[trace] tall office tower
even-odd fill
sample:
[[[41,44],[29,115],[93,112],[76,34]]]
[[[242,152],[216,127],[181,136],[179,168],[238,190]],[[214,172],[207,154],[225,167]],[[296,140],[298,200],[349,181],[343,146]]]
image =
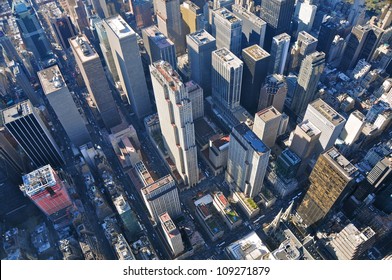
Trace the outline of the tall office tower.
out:
[[[117,8],[118,8],[116,4],[117,4],[115,0],[99,0],[100,5],[104,14],[104,18],[112,17],[113,16],[119,13]]]
[[[144,28],[153,25],[152,15],[151,10],[152,5],[150,1],[146,0],[133,0],[131,4],[132,6],[136,21],[136,25],[138,29]]]
[[[157,16],[158,27],[161,32],[175,43],[177,54],[181,54],[185,53],[185,36],[186,34],[183,29],[183,25],[180,10],[180,0],[154,0],[154,9]]]
[[[283,73],[285,69],[289,50],[290,40],[291,37],[286,33],[283,33],[274,37],[273,36],[271,49],[270,53],[271,55],[270,61],[272,62],[269,64],[269,71],[268,69],[269,74],[283,74]]]
[[[64,50],[69,48],[70,46],[68,39],[75,36],[76,35],[76,31],[68,15],[61,15],[63,16],[57,18],[51,19],[51,23],[55,34],[57,38],[57,40]]]
[[[346,124],[343,129],[340,135],[341,139],[348,145],[352,145],[355,141],[357,141],[360,135],[365,124],[365,117],[360,111],[356,110],[355,111],[351,113],[348,119]]]
[[[318,40],[314,37],[308,33],[304,31],[302,31],[298,33],[298,35],[297,40],[291,49],[291,53],[289,67],[289,71],[298,72],[301,63],[305,57],[311,53],[316,51]]]
[[[157,110],[160,120],[166,120],[160,122],[161,126],[161,130],[164,142],[171,158],[175,164],[178,171],[183,180],[185,185],[192,186],[196,185],[199,180],[199,172],[197,162],[197,152],[196,148],[194,126],[192,112],[192,105],[188,93],[177,72],[173,70],[168,62],[160,61],[154,63],[150,66],[150,70],[155,99],[157,106]]]
[[[242,20],[237,17],[226,8],[220,8],[212,12],[212,34],[216,39],[216,46],[218,49],[222,48],[226,48],[237,56],[241,55],[242,30]]]
[[[184,251],[184,246],[182,240],[180,231],[177,228],[172,220],[170,216],[167,212],[165,212],[159,216],[159,221],[163,230],[164,235],[168,244],[169,244],[171,250],[174,256],[178,255]]]
[[[325,21],[327,22],[322,23],[320,29],[318,38],[317,51],[325,53],[328,58],[329,54],[329,53],[333,42],[336,35],[338,34],[339,24],[329,20]]]
[[[249,47],[242,50],[242,56],[244,64],[243,70],[242,89],[241,98],[240,103],[246,110],[252,114],[256,113],[259,100],[261,86],[265,79],[267,75],[268,66],[270,62],[270,55],[263,49],[258,45],[254,45]]]
[[[144,73],[138,46],[136,34],[120,15],[104,19],[104,24],[113,56],[118,75],[123,89],[134,112],[139,119],[141,119],[151,113],[151,105]]]
[[[40,115],[38,109],[34,108],[29,100],[26,100],[3,110],[1,114],[2,122],[8,131],[18,143],[31,161],[33,166],[37,168],[49,164],[55,167],[60,167],[64,162],[60,150],[54,140]]]
[[[313,26],[314,21],[316,16],[317,6],[312,4],[313,1],[308,0],[304,0],[306,1],[300,2],[298,0],[296,7],[295,19],[293,20],[296,22],[297,28],[297,33],[303,31],[305,31],[310,32]]]
[[[340,67],[342,70],[346,70],[354,68],[360,59],[370,59],[373,52],[373,50],[377,43],[377,36],[374,31],[371,25],[364,25],[366,26],[356,25],[352,30],[343,54],[342,61],[341,59]]]
[[[78,147],[91,141],[90,136],[86,127],[86,122],[80,114],[72,96],[57,65],[48,68],[37,73],[39,79],[44,93],[47,98],[57,117],[72,143],[77,147]]]
[[[314,226],[320,223],[334,208],[338,206],[351,190],[352,183],[354,182],[353,177],[354,174],[358,169],[352,164],[333,147],[322,154],[319,157],[314,168],[309,177],[310,185],[301,203],[298,208],[297,212],[301,217],[304,223],[307,227]]]
[[[286,81],[284,75],[274,74],[266,77],[265,82],[263,86],[260,91],[260,95],[259,99],[258,108],[257,110],[259,111],[271,106],[275,107],[280,113],[283,113],[283,109],[288,89]]]
[[[159,220],[159,216],[167,211],[171,217],[176,218],[181,215],[181,207],[180,203],[178,190],[175,184],[174,178],[170,175],[167,175],[147,186],[141,189],[142,196],[151,216],[157,223]]]
[[[291,107],[292,111],[300,118],[302,117],[309,103],[313,101],[317,96],[317,86],[321,75],[324,69],[325,63],[325,54],[322,52],[318,52],[316,51],[306,56],[301,65],[296,87],[295,87],[293,99]]]
[[[242,20],[242,48],[246,48],[255,44],[260,45],[258,46],[263,47],[264,43],[266,28],[266,22],[259,17],[254,14],[243,7],[236,4],[232,6],[233,12],[238,18]]]
[[[282,178],[287,179],[291,179],[295,177],[300,166],[301,162],[301,160],[298,155],[297,155],[292,151],[290,149],[286,148],[278,157],[276,163],[276,173]]]
[[[193,33],[201,29],[202,27],[202,9],[194,3],[188,0],[186,0],[181,4],[180,9],[183,21],[184,33],[186,34]]]
[[[331,47],[329,51],[328,55],[326,55],[327,59],[327,62],[331,64],[332,65],[337,66],[339,65],[342,58],[342,54],[344,49],[345,43],[345,41],[341,36],[337,35],[333,39]]]
[[[33,87],[32,86],[30,81],[25,73],[24,69],[23,69],[19,63],[14,63],[13,65],[9,67],[13,74],[17,84],[21,87],[24,93],[31,102],[33,105],[38,107],[39,105],[43,104],[43,100],[42,99],[37,92],[35,92]]]
[[[6,168],[4,171],[10,174],[16,174],[19,176],[24,171],[24,167],[21,156],[17,150],[15,141],[12,141],[12,137],[4,128],[0,126],[0,162],[5,162]],[[0,165],[4,168],[4,164]]]
[[[152,63],[159,60],[163,60],[169,62],[173,69],[177,69],[177,65],[176,50],[174,43],[163,34],[159,30],[155,25],[142,29],[142,35],[145,47],[150,59],[150,63]]]
[[[304,118],[304,120],[308,120],[312,123],[321,131],[321,135],[315,148],[315,152],[319,154],[323,152],[332,147],[340,134],[346,122],[346,119],[335,111],[334,109],[321,99],[317,99],[308,105]]]
[[[225,180],[236,188],[241,190],[246,195],[252,198],[259,194],[262,188],[265,175],[269,160],[270,150],[256,135],[246,124],[242,123],[234,127],[230,135],[230,142],[228,156],[227,168],[225,176]]]
[[[237,108],[240,104],[241,92],[241,87],[243,72],[243,62],[226,48],[222,48],[212,52],[212,95],[215,100],[222,106],[227,109],[233,109]]]
[[[4,31],[3,27],[0,27],[0,44],[5,52],[7,57],[11,60],[17,61],[20,62],[21,60],[21,59],[18,54],[18,53],[15,48],[9,37]]]
[[[267,147],[272,148],[275,144],[276,139],[278,134],[279,127],[282,119],[281,113],[272,106],[271,106],[256,113],[254,121],[253,130],[254,134],[263,141],[263,142]]]
[[[23,185],[20,187],[23,192],[52,222],[57,223],[61,222],[65,218],[70,215],[69,211],[72,206],[72,202],[67,190],[66,184],[60,179],[56,172],[52,169],[51,165],[46,165],[41,167],[22,177],[23,181]]]
[[[203,89],[195,82],[191,80],[185,84],[186,90],[188,92],[188,96],[191,102],[192,106],[192,112],[193,120],[195,120],[204,117],[204,106]]]
[[[374,187],[374,192],[378,192],[388,185],[392,175],[392,157],[386,157],[377,162],[377,163],[368,174],[366,178],[369,183]]]
[[[357,259],[364,253],[373,246],[376,239],[376,234],[371,227],[367,227],[360,231],[354,224],[350,223],[341,230],[337,235],[333,237],[330,243],[330,246],[333,250],[332,254],[339,260],[352,260]]]
[[[73,52],[76,62],[81,73],[89,93],[95,104],[105,125],[108,129],[121,123],[121,119],[115,102],[103,69],[99,56],[90,43],[85,35],[80,35],[71,39],[70,40],[71,48]]]
[[[389,66],[392,59],[392,49],[390,45],[385,44],[380,46],[374,51],[374,52],[370,62],[371,62],[374,68],[381,69],[385,71],[388,67]]]
[[[80,0],[76,0],[74,6],[70,8],[72,10],[73,8],[75,16],[74,24],[78,26],[79,33],[82,33],[89,29],[89,26],[88,15],[86,11],[87,7],[87,1]],[[97,9],[95,11],[101,16]],[[103,11],[102,14],[103,16]]]
[[[288,33],[290,30],[291,20],[294,13],[294,6],[295,0],[272,0],[268,1],[262,1],[260,8],[260,16],[267,24],[266,33],[266,37],[264,47],[267,51],[270,51],[273,37],[283,33]]]
[[[303,173],[309,161],[313,156],[318,142],[321,135],[321,131],[312,123],[308,120],[306,120],[297,125],[291,137],[291,143],[289,147],[291,150],[301,158],[301,165],[299,169],[299,174]]]
[[[194,33],[188,34],[186,38],[187,42],[188,50],[188,54],[191,72],[191,79],[193,80],[201,86],[206,96],[211,95],[211,67],[212,61],[211,59],[212,53],[216,48],[216,42],[215,38],[203,29]]]
[[[27,49],[33,52],[35,58],[40,59],[45,59],[48,55],[51,49],[50,44],[34,10],[27,0],[14,0],[12,5],[12,9],[17,23],[24,43]]]
[[[119,78],[114,59],[107,34],[103,21],[102,21],[95,23],[95,29],[97,33],[99,41],[99,45],[104,59],[107,67],[110,72],[114,82],[118,82]]]

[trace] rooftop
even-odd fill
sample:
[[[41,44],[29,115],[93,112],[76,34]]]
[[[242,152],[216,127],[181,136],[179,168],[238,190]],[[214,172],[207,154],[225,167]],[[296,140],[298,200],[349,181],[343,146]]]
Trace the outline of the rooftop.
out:
[[[324,153],[325,156],[332,162],[333,162],[336,167],[347,175],[347,177],[351,177],[357,170],[357,168],[348,160],[341,154],[338,151],[335,147],[333,147]]]
[[[321,134],[321,131],[312,123],[308,120],[306,120],[297,125],[299,126],[298,127],[310,137],[313,137],[317,135]]]
[[[294,165],[298,164],[301,160],[298,155],[289,149],[288,148],[281,152],[280,158],[281,157],[284,157],[284,159],[289,161],[292,165]]]
[[[198,6],[194,3],[188,0],[185,0],[181,6],[182,6],[190,10],[191,10],[196,13],[201,12],[200,7]]]
[[[153,25],[151,26],[143,29],[143,30],[146,34],[160,49],[163,48],[167,47],[175,45],[174,44],[174,43],[162,33],[159,30],[157,26]]]
[[[83,62],[95,59],[99,59],[99,56],[94,49],[87,38],[84,34],[83,34],[76,36],[69,39],[70,44],[72,48],[77,54],[80,60]]]
[[[300,31],[298,35],[298,38],[301,38],[302,43],[310,44],[318,41],[318,39],[308,33],[309,32],[304,31]]]
[[[335,126],[345,121],[345,118],[338,113],[330,106],[324,101],[321,98],[317,99],[308,105],[315,109],[322,115],[331,123]]]
[[[170,174],[163,177],[151,184],[143,188],[142,191],[144,195],[150,194],[160,188],[168,185],[169,184],[174,183],[174,179],[173,178]]]
[[[1,112],[1,119],[0,123],[2,123],[6,124],[12,122],[30,114],[33,112],[33,106],[29,100],[26,100],[21,102],[10,107],[8,107],[2,111]]]
[[[226,147],[228,147],[230,140],[230,136],[228,135],[216,135],[210,138],[210,144],[221,150],[222,149]]]
[[[107,24],[112,30],[116,35],[119,39],[130,36],[134,34],[135,34],[134,30],[130,27],[120,15],[116,15],[105,19],[104,20]]]
[[[175,91],[180,89],[181,84],[182,86],[182,81],[179,75],[172,67],[168,62],[161,60],[160,61],[154,62],[151,67],[152,69],[156,69],[156,72],[160,74],[161,78],[171,87],[171,89]]]
[[[242,66],[243,64],[243,62],[236,56],[226,48],[222,48],[212,52],[212,56],[214,56],[214,54],[220,58],[226,66],[226,67],[233,68],[237,68]]]
[[[284,33],[280,34],[276,36],[273,37],[273,40],[279,42],[286,41],[290,41],[291,37],[287,33]]]
[[[23,190],[26,194],[30,196],[35,194],[36,193],[49,187],[56,185],[56,180],[54,176],[54,171],[51,167],[50,165],[46,165],[27,174],[22,177],[23,183]]]
[[[191,33],[187,35],[188,37],[198,45],[204,45],[214,41],[216,41],[214,37],[205,30],[203,28],[202,30]]]
[[[253,230],[252,232],[240,239],[232,243],[226,248],[229,253],[233,259],[240,260],[259,260],[264,259],[269,257],[270,252],[256,233]]]
[[[236,23],[240,23],[243,21],[240,19],[232,13],[227,9],[223,7],[213,11],[213,14],[218,17],[225,20],[229,23],[231,24]]]
[[[165,232],[169,235],[178,235],[179,233],[179,232],[176,226],[172,220],[170,216],[167,212],[166,212],[159,216],[160,221]]]
[[[130,205],[129,207],[128,201],[127,203],[122,195],[119,196],[113,199],[113,202],[115,206],[117,211],[120,215],[130,210]]]
[[[60,71],[59,67],[56,65],[49,68],[42,70],[37,73],[45,95],[48,95],[54,92],[56,92],[63,88],[67,88],[67,86],[64,81],[64,79]]]
[[[264,25],[266,25],[266,22],[256,15],[254,13],[250,12],[245,8],[239,5],[235,4],[233,5],[232,6],[233,12],[238,14],[243,18],[247,19],[248,20],[253,24],[260,28]]]
[[[257,61],[270,56],[270,54],[258,45],[255,44],[242,50],[242,51],[250,56],[255,60]]]
[[[142,161],[135,163],[135,169],[140,178],[143,182],[144,186],[146,186],[151,185],[154,181],[149,172]]]
[[[256,114],[259,118],[265,122],[267,122],[280,116],[281,116],[281,113],[272,106],[269,107],[264,109],[256,113]]]
[[[239,135],[242,135],[244,139],[248,142],[255,151],[263,154],[269,152],[270,150],[256,135],[246,124],[242,123],[232,128],[237,131]]]

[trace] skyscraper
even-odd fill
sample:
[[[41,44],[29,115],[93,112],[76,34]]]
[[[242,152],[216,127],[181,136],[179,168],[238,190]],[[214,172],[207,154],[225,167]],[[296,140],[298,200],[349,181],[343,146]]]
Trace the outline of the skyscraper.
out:
[[[360,26],[362,25],[358,25],[353,27],[351,33],[344,51],[340,66],[341,70],[346,70],[354,68],[360,59],[370,59],[373,52],[373,50],[377,43],[377,36],[372,26],[370,25]]]
[[[138,29],[144,28],[153,25],[152,15],[151,11],[151,7],[152,5],[150,1],[146,0],[134,0],[133,2],[132,0],[132,5],[133,11],[135,15],[136,23]]]
[[[222,106],[227,109],[234,109],[240,105],[241,90],[241,86],[243,71],[243,62],[226,48],[222,48],[212,52],[212,95],[215,100]]]
[[[204,117],[204,106],[203,89],[195,82],[191,80],[185,84],[186,90],[188,92],[188,96],[192,104],[192,110],[193,120],[195,120]]]
[[[151,216],[157,223],[159,220],[159,216],[166,212],[172,217],[176,218],[181,215],[181,208],[178,191],[173,178],[171,175],[167,175],[141,189],[142,196]]]
[[[43,101],[38,92],[34,91],[34,89],[24,70],[24,69],[20,64],[15,62],[12,66],[8,67],[11,69],[17,84],[21,87],[24,93],[34,106],[38,107],[39,105],[43,104]]]
[[[181,4],[180,8],[182,16],[184,26],[184,33],[186,34],[193,33],[199,30],[205,26],[201,27],[202,19],[202,9],[194,3],[188,0],[186,0]]]
[[[191,79],[193,80],[201,86],[206,96],[211,95],[211,75],[212,53],[216,48],[216,42],[215,38],[203,29],[194,33],[188,34],[186,38],[187,42],[188,50],[188,54],[191,72]]]
[[[290,30],[291,21],[294,13],[294,6],[295,0],[271,0],[269,1],[262,1],[260,8],[260,16],[267,24],[266,33],[266,37],[264,47],[267,51],[270,51],[272,40],[273,37],[286,32],[287,34]]]
[[[327,20],[327,21],[321,24],[320,31],[318,37],[317,51],[325,53],[328,58],[329,54],[333,42],[335,37],[338,33],[339,28],[339,24],[336,23],[330,20]]]
[[[86,127],[86,122],[80,114],[73,98],[57,65],[40,71],[37,74],[41,84],[43,91],[55,113],[59,121],[73,144],[78,147],[91,141],[90,136]]]
[[[267,147],[272,148],[275,144],[282,116],[280,112],[276,110],[273,106],[271,106],[256,113],[254,121],[253,131],[259,139],[260,138]]]
[[[14,0],[13,2],[12,9],[16,19],[23,41],[25,44],[27,49],[33,52],[34,56],[39,59],[44,59],[48,56],[51,49],[50,44],[48,40],[44,30],[41,25],[37,17],[36,13],[30,3],[25,0]]]
[[[138,46],[136,34],[120,15],[104,19],[104,24],[113,56],[118,75],[123,89],[134,112],[139,119],[150,114],[151,110],[151,105],[144,73]]]
[[[159,221],[163,230],[164,235],[166,239],[174,256],[178,255],[184,251],[184,246],[182,241],[181,234],[175,225],[167,211],[159,216]]]
[[[233,128],[230,139],[227,168],[225,176],[225,180],[236,188],[242,191],[246,195],[252,198],[259,194],[263,185],[263,181],[266,171],[270,154],[270,150],[255,134],[246,124],[242,123]]]
[[[67,190],[66,183],[62,181],[49,164],[44,166],[29,173],[23,176],[23,184],[21,189],[24,193],[49,219],[55,223],[59,223],[69,215],[70,215],[69,211],[72,205],[72,202]]]
[[[232,6],[233,12],[237,17],[243,21],[242,28],[242,49],[256,44],[263,48],[265,36],[266,28],[266,22],[259,17],[254,14],[243,7],[236,4]]]
[[[289,48],[290,42],[290,37],[287,33],[283,33],[274,37],[273,37],[272,41],[271,52],[270,51],[271,56],[270,61],[268,74],[283,74],[285,68],[288,55]]]
[[[348,119],[346,124],[343,129],[340,135],[340,137],[347,145],[351,145],[356,141],[357,141],[360,135],[365,124],[365,117],[360,111],[356,110],[355,111],[351,113]]]
[[[6,166],[6,168],[5,172],[7,172],[10,174],[14,174],[18,176],[23,172],[24,168],[21,155],[20,155],[15,146],[17,145],[16,143],[12,143],[12,137],[3,127],[0,127],[0,162],[5,162]],[[12,169],[12,172],[11,170],[7,169]]]
[[[244,64],[243,73],[241,98],[240,102],[243,107],[252,114],[256,112],[259,101],[260,92],[261,86],[267,75],[268,66],[270,61],[270,55],[263,49],[258,45],[254,45],[249,47],[242,50],[242,56]]]
[[[58,167],[63,164],[63,159],[59,149],[40,115],[39,110],[33,107],[30,101],[26,100],[8,108],[4,109],[1,113],[2,122],[6,128],[22,148],[27,156],[29,157],[33,166],[37,168],[49,164],[53,166]]]
[[[357,170],[357,168],[352,164],[334,148],[331,148],[319,157],[314,168],[309,177],[310,185],[303,199],[298,208],[297,212],[303,220],[303,224],[308,227],[313,226],[317,226],[331,211],[335,209],[350,192],[353,181],[354,175]]]
[[[321,99],[318,99],[309,104],[305,114],[304,119],[309,121],[317,127],[321,132],[320,137],[315,148],[316,155],[321,153],[332,147],[339,136],[346,122],[346,119],[338,113],[330,106],[326,102]]]
[[[258,108],[257,110],[259,111],[268,107],[272,106],[276,108],[280,113],[283,113],[283,109],[287,93],[287,85],[284,75],[274,74],[266,77],[265,82],[263,86],[260,91],[260,95],[259,99]]]
[[[291,106],[292,110],[298,117],[302,117],[306,109],[307,105],[311,102],[316,98],[317,90],[317,86],[321,75],[324,69],[325,63],[325,54],[321,52],[313,52],[305,57],[305,58],[302,62],[300,70],[298,77],[297,84],[294,93],[293,100]]]
[[[188,93],[177,72],[166,62],[162,61],[154,62],[150,67],[150,71],[155,98],[157,106],[157,110],[161,126],[161,130],[165,146],[179,173],[185,185],[190,186],[196,185],[199,180],[199,172],[197,162],[197,152],[196,148],[194,126],[192,112],[192,105]]]
[[[158,27],[161,32],[175,43],[177,54],[183,54],[185,51],[185,36],[186,34],[183,29],[183,25],[180,10],[180,0],[154,0],[154,9],[157,16]]]
[[[70,46],[68,39],[75,36],[76,35],[76,31],[68,15],[62,15],[62,16],[55,18],[51,19],[51,23],[58,42],[62,47],[64,49],[68,49]]]
[[[298,71],[301,63],[306,56],[315,51],[316,51],[318,40],[314,37],[308,33],[304,31],[302,31],[298,33],[298,35],[297,40],[291,49],[289,68],[289,71],[299,72]]]
[[[225,8],[220,8],[212,12],[212,34],[216,39],[216,48],[226,48],[237,56],[239,56],[241,52],[242,30],[242,20]]]
[[[85,35],[80,35],[71,39],[70,40],[71,48],[73,52],[76,62],[84,80],[86,86],[91,97],[96,105],[98,110],[105,125],[108,129],[121,123],[121,119],[118,111],[104,71],[99,56],[89,42]]]
[[[177,69],[177,65],[176,50],[174,43],[169,39],[162,33],[160,31],[155,25],[153,25],[146,28],[142,29],[142,34],[145,47],[150,59],[150,63],[152,63],[159,60],[163,60],[169,62],[173,69]]]

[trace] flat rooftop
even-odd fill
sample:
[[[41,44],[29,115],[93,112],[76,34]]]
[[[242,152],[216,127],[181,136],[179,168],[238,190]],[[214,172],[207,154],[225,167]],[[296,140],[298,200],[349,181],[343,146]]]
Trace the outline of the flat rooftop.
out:
[[[253,13],[248,11],[247,9],[239,5],[235,4],[233,5],[232,6],[233,12],[241,18],[250,21],[251,23],[259,28],[260,28],[265,25],[266,25],[266,22],[262,19]]]
[[[288,162],[292,165],[295,165],[299,163],[301,160],[298,155],[289,149],[288,148],[283,151],[282,152],[280,156],[286,161],[290,161]]]
[[[256,117],[257,116],[262,120],[265,122],[267,122],[273,119],[277,118],[282,115],[281,114],[279,111],[272,106],[269,107],[264,109],[256,113]]]
[[[128,201],[127,203],[122,195],[121,195],[117,197],[113,200],[113,202],[115,206],[117,211],[120,215],[130,210],[130,205],[129,207]]]
[[[298,39],[301,38],[301,41],[307,44],[310,44],[318,41],[318,39],[308,33],[309,32],[304,31],[300,31],[298,35]]]
[[[205,30],[203,28],[202,30],[191,33],[187,35],[188,37],[198,45],[200,45],[198,46],[204,45],[217,40],[210,34]]]
[[[308,120],[306,120],[297,125],[299,126],[298,127],[310,137],[313,137],[317,135],[321,134],[321,131],[312,123]]]
[[[322,115],[331,123],[336,126],[337,125],[345,121],[345,118],[343,117],[324,101],[320,98],[309,104],[315,109]]]
[[[157,190],[158,189],[174,182],[174,180],[173,178],[170,174],[163,177],[156,181],[152,184],[143,188],[142,191],[145,195],[149,194]]]
[[[172,67],[168,62],[161,60],[160,61],[154,62],[151,67],[155,68],[158,73],[160,74],[161,78],[165,80],[169,85],[173,91],[179,90],[180,86],[182,85],[182,81],[179,75]]]
[[[64,88],[68,88],[61,73],[59,67],[56,65],[49,68],[42,70],[37,73],[45,95],[48,95],[54,92],[56,92]]]
[[[291,37],[286,33],[281,33],[283,34],[280,34],[276,36],[273,37],[273,40],[280,42],[285,41],[290,41]]]
[[[242,50],[242,51],[250,56],[255,60],[257,61],[270,56],[270,54],[258,45],[256,44]]]
[[[30,101],[26,100],[5,109],[1,111],[1,118],[2,118],[1,122],[5,124],[12,122],[30,114],[33,112],[34,108]]]
[[[340,170],[348,177],[351,177],[357,170],[357,168],[348,160],[341,154],[339,152],[336,148],[333,147],[324,153],[324,156],[330,161]]]
[[[159,30],[157,26],[154,25],[143,29],[143,31],[160,49],[175,45],[174,44],[174,43],[161,32]]]
[[[236,55],[231,52],[226,48],[222,48],[212,52],[212,56],[214,56],[214,54],[220,58],[223,62],[224,65],[229,68],[237,68],[242,66],[244,64],[243,63]]]
[[[135,164],[135,169],[137,172],[140,178],[143,182],[144,186],[147,186],[153,183],[154,181],[151,175],[147,169],[142,161],[139,162]]]
[[[241,23],[242,21],[241,19],[236,16],[231,12],[227,9],[223,7],[213,11],[213,14],[215,14],[215,16],[222,19],[226,21],[230,24]]]
[[[269,152],[270,150],[256,135],[246,124],[242,123],[233,128],[233,130],[236,130],[250,145],[255,151],[259,153],[264,153],[262,154]]]
[[[194,3],[188,0],[185,0],[181,6],[182,6],[196,13],[202,12],[199,6],[198,6]]]
[[[163,228],[168,235],[170,236],[174,236],[179,234],[179,232],[175,225],[170,216],[170,215],[166,212],[159,216],[159,218],[160,220]]]
[[[87,37],[83,34],[76,36],[69,39],[70,44],[72,48],[77,54],[79,58],[82,62],[88,61],[96,59],[99,59],[99,56],[95,50],[90,43]]]
[[[105,19],[104,20],[116,35],[120,39],[125,37],[130,36],[135,34],[134,30],[132,29],[120,15],[116,15]]]
[[[50,187],[56,185],[56,180],[54,176],[54,171],[51,167],[50,165],[46,165],[27,174],[22,177],[23,183],[23,190],[27,195],[31,196],[40,191],[40,190],[44,190],[48,187]]]
[[[212,145],[219,149],[220,150],[226,148],[224,147],[228,147],[230,140],[230,136],[228,135],[216,135],[212,137],[211,136],[210,142],[211,140],[211,145]]]

